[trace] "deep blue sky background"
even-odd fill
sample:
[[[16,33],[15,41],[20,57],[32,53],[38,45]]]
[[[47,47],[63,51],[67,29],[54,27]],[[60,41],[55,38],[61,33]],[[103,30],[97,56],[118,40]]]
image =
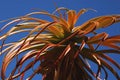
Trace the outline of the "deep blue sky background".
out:
[[[22,16],[28,13],[33,11],[44,10],[48,11],[52,13],[56,8],[56,4],[58,8],[59,7],[64,7],[78,11],[83,8],[92,8],[98,11],[96,12],[90,11],[81,16],[81,18],[79,20],[78,24],[81,24],[87,20],[94,17],[103,15],[116,14],[120,14],[120,0],[0,0],[0,21],[3,20],[14,17],[21,16]],[[101,29],[97,32],[106,31],[111,35],[119,34],[120,36],[120,24],[115,24],[111,26],[110,26],[107,30]],[[118,61],[119,64],[120,62],[120,56],[113,56],[114,59]],[[110,80],[115,80],[115,79],[112,75],[111,73],[109,79]],[[1,22],[0,24],[0,28],[1,28],[3,24]],[[37,77],[32,80],[38,80]],[[10,67],[12,67],[11,65]]]

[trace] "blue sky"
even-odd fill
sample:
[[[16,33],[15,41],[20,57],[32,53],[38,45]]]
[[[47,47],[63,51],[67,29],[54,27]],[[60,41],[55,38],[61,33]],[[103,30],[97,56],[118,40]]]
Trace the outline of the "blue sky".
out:
[[[64,7],[78,11],[83,8],[91,8],[97,10],[97,12],[90,11],[81,16],[81,18],[79,20],[78,24],[81,24],[87,20],[94,17],[104,15],[116,14],[120,14],[120,0],[0,0],[0,21],[3,20],[5,20],[9,18],[20,16],[22,16],[30,12],[34,11],[45,10],[52,13],[56,8],[56,6],[59,7]],[[105,31],[109,33],[111,35],[120,34],[120,24],[115,24],[111,26],[106,30],[102,29],[97,32]],[[120,57],[116,56],[114,57],[113,55],[113,58],[117,58],[116,59],[120,64],[119,58],[120,60]],[[109,79],[110,80],[115,80],[113,76],[111,75]],[[1,28],[3,24],[1,22],[0,24],[0,28]],[[37,77],[33,79],[33,80],[37,80]],[[12,67],[11,65],[10,67]]]

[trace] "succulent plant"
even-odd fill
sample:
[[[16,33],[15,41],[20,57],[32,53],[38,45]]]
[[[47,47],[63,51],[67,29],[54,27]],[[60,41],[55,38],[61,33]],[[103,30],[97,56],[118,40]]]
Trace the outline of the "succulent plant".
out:
[[[105,32],[100,33],[94,32],[100,28],[105,28],[115,23],[116,23],[120,22],[120,15],[109,15],[96,17],[91,19],[87,21],[81,25],[76,26],[76,22],[77,22],[79,17],[90,9],[83,9],[78,12],[64,8],[59,8],[54,12],[52,14],[44,11],[38,12],[34,12],[27,14],[24,16],[13,19],[2,27],[0,30],[0,41],[2,41],[2,45],[0,47],[1,51],[0,55],[5,54],[5,55],[2,62],[3,62],[1,66],[1,76],[2,80],[14,80],[15,78],[19,78],[22,80],[24,79],[24,75],[26,74],[28,70],[33,68],[37,62],[38,63],[39,63],[38,67],[32,71],[34,72],[30,74],[27,79],[30,80],[37,74],[42,74],[42,79],[45,80],[94,80],[92,79],[100,80],[101,71],[103,71],[105,75],[104,79],[107,80],[108,76],[109,76],[107,70],[107,69],[111,71],[116,78],[116,79],[120,79],[120,75],[118,73],[111,64],[115,66],[119,69],[120,69],[120,64],[111,58],[108,54],[120,54],[120,35],[111,36],[109,35]],[[6,70],[7,68],[13,60],[15,61],[16,59],[16,64],[10,74],[9,77],[6,77]],[[45,19],[33,17],[35,14],[44,15],[50,18],[51,19],[43,18]],[[89,61],[91,61],[98,66],[96,72],[91,69],[91,66],[95,66],[89,63]],[[9,41],[11,42],[6,42],[7,38],[11,38],[9,37],[14,35],[17,40],[12,42],[12,40]],[[10,29],[6,32],[4,32],[11,24],[15,25]],[[19,38],[18,34],[25,36],[19,39],[18,38]],[[98,49],[102,46],[107,46],[107,48]],[[28,61],[30,62],[25,66],[23,65]],[[22,57],[18,57],[21,55],[22,53]],[[2,34],[3,31],[4,33]]]

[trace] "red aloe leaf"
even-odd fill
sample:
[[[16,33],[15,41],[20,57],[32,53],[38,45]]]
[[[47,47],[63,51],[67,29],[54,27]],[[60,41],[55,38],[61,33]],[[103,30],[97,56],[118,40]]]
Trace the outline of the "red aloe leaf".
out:
[[[103,32],[103,33],[98,34],[90,38],[87,42],[88,43],[93,43],[100,40],[104,40],[102,39],[104,38],[109,34],[107,34]]]
[[[120,54],[120,51],[112,49],[108,49],[104,50],[101,50],[95,51],[99,53],[99,52],[102,53],[109,53],[107,54],[112,53],[116,53]]]
[[[101,58],[103,58],[107,60],[113,64],[118,68],[120,69],[120,65],[118,63],[108,56],[102,53],[97,53],[95,54],[101,56]]]
[[[61,59],[71,50],[70,44],[68,44],[65,49],[60,55],[56,61],[55,64],[58,64]]]
[[[101,45],[107,46],[115,49],[120,50],[120,46],[115,45],[117,44],[111,43],[105,43],[104,41]]]
[[[120,77],[116,71],[115,71],[113,67],[110,66],[112,65],[109,65],[106,61],[99,57],[100,60],[103,66],[104,65],[107,69],[108,67],[108,71],[109,69],[114,75],[117,79],[120,79]]]
[[[76,12],[72,10],[69,10],[68,13],[68,22],[70,30],[72,30],[74,26],[75,23],[73,22],[75,22]]]

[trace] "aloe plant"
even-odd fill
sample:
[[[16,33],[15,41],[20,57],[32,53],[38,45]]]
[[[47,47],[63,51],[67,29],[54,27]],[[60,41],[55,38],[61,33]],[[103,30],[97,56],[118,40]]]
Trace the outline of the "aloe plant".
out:
[[[94,80],[92,79],[100,80],[101,78],[107,80],[109,75],[108,74],[107,70],[110,70],[116,78],[116,79],[120,79],[120,75],[118,73],[111,64],[115,66],[116,66],[116,68],[120,69],[120,64],[118,63],[110,57],[109,58],[108,53],[111,54],[120,54],[120,35],[111,36],[104,32],[98,33],[94,31],[98,30],[100,28],[105,28],[115,23],[116,23],[120,22],[120,15],[113,15],[101,16],[93,18],[87,21],[81,25],[76,26],[76,22],[77,22],[79,17],[90,9],[83,9],[78,12],[64,8],[59,8],[54,12],[52,14],[44,11],[42,12],[34,12],[27,14],[24,16],[13,19],[2,27],[0,30],[1,35],[0,36],[0,41],[2,41],[2,45],[0,47],[1,51],[0,55],[3,54],[5,55],[2,62],[3,62],[1,66],[1,79],[4,80],[13,80],[17,78],[24,79],[24,75],[31,69],[35,66],[36,63],[39,63],[39,66],[28,76],[27,80],[32,80],[33,77],[38,74],[42,74],[42,80]],[[6,41],[8,37],[13,35],[17,35],[18,34],[27,35],[15,41],[7,42]],[[6,70],[9,65],[10,65],[11,61],[15,61],[16,59],[16,64],[13,69],[9,75],[10,76],[6,76]],[[52,18],[50,19],[44,18],[46,19],[36,18],[32,16],[37,14],[44,15],[47,17]],[[96,71],[94,71],[91,67],[91,66],[95,66],[89,63],[89,61],[91,61],[98,66]],[[14,26],[6,32],[3,32],[12,24],[16,25]],[[101,72],[103,71],[105,75],[105,77],[101,77]],[[106,46],[109,48],[98,49],[102,46]],[[28,60],[29,62],[28,64],[24,66],[24,65]],[[19,58],[19,57],[22,53],[22,57]]]

